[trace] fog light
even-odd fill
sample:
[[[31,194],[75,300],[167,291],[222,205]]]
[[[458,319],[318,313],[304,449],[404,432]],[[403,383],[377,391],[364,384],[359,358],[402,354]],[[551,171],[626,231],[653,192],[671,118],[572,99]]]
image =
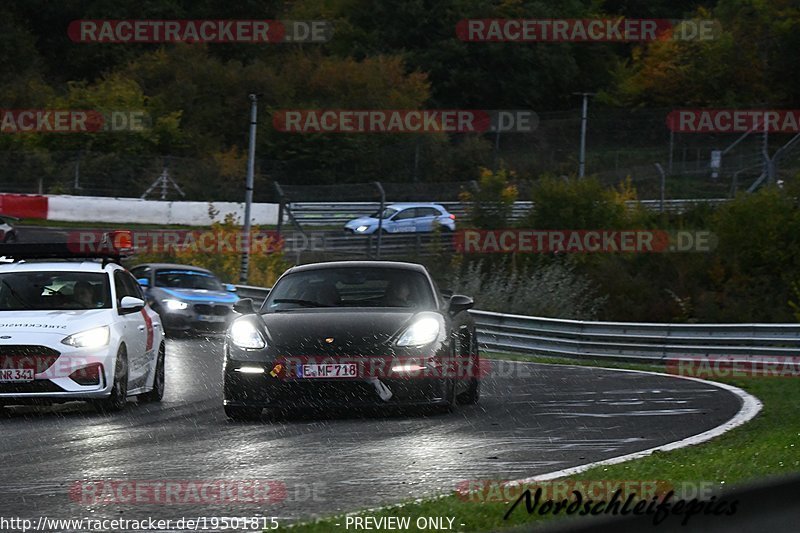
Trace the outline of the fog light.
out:
[[[241,373],[256,374],[263,374],[265,371],[265,369],[261,367],[241,367],[234,370]]]
[[[414,364],[407,364],[405,365],[397,365],[392,367],[392,371],[401,373],[402,372],[416,372],[420,371],[425,370],[426,367]]]
[[[96,385],[100,384],[100,380],[102,365],[99,363],[95,363],[77,370],[69,375],[69,378],[76,382],[78,384],[82,386]]]

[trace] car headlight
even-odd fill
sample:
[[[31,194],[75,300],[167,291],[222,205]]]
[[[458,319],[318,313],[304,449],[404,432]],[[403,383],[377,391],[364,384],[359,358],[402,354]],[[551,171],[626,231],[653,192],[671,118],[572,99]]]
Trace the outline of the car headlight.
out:
[[[248,349],[260,349],[266,347],[266,342],[254,324],[249,320],[238,320],[233,323],[230,329],[229,334],[232,343],[238,347]]]
[[[171,299],[163,299],[162,302],[166,307],[167,309],[171,311],[184,310],[188,308],[188,304],[179,300]]]
[[[70,335],[63,339],[61,343],[79,348],[98,348],[108,345],[110,338],[110,330],[109,326],[103,326]]]
[[[363,232],[368,230],[369,228],[370,227],[365,225],[361,225],[356,228],[357,233],[358,232]]]
[[[406,329],[400,336],[396,343],[399,346],[420,346],[428,344],[434,341],[438,337],[440,330],[440,325],[438,320],[432,317],[426,317],[418,320]]]

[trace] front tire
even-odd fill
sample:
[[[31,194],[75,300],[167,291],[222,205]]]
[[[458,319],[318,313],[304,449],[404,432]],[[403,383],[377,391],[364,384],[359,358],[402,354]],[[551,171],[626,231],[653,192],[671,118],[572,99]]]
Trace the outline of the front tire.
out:
[[[456,399],[460,405],[472,405],[477,403],[481,396],[481,383],[478,377],[481,367],[481,357],[478,351],[478,347],[474,340],[471,340],[472,350],[470,350],[472,362],[472,370],[473,374],[469,381],[469,385],[465,391],[458,395]]]
[[[127,401],[128,378],[127,352],[124,345],[119,348],[116,360],[114,373],[112,390],[108,398],[94,401],[94,405],[97,410],[104,413],[117,412],[125,408]]]
[[[225,405],[224,410],[227,417],[235,421],[257,421],[261,419],[262,412],[262,408],[257,408]]]
[[[146,403],[155,402],[159,402],[162,400],[165,388],[165,348],[163,342],[159,349],[159,351],[155,371],[154,381],[152,390],[138,396],[138,401]]]

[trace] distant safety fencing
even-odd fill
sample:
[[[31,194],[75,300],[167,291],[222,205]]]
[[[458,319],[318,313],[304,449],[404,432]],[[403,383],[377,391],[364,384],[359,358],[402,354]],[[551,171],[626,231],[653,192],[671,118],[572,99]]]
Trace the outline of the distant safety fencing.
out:
[[[354,218],[371,215],[379,210],[380,202],[289,202],[287,207],[292,216],[301,227],[344,225],[348,221]],[[726,203],[728,199],[720,198],[716,199],[682,199],[664,200],[664,211],[671,213],[680,213],[695,205],[706,204],[716,206]],[[525,218],[533,208],[533,202],[527,201],[516,201],[513,206],[510,217],[510,222],[517,222]],[[468,206],[460,202],[445,201],[432,203],[438,203],[447,209],[450,213],[455,215],[457,224],[466,217]],[[638,202],[645,207],[656,211],[660,210],[661,205],[659,200],[645,200]],[[284,211],[284,223],[290,223],[288,212]],[[629,206],[633,207],[637,202],[628,202]]]

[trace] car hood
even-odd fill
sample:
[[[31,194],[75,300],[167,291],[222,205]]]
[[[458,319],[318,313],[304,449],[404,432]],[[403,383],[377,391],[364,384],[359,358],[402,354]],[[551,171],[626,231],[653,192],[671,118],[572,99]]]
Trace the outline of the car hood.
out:
[[[324,309],[320,310],[302,310],[261,315],[267,327],[268,343],[283,355],[320,355],[337,354],[360,355],[387,355],[387,342],[396,334],[407,327],[412,321],[415,313],[408,311],[343,311],[339,309]],[[333,338],[332,342],[325,341]]]
[[[369,226],[378,224],[378,219],[370,217],[361,217],[348,221],[345,227],[352,227],[354,228],[363,225]]]
[[[226,291],[220,291],[200,289],[172,288],[157,287],[156,290],[165,296],[189,302],[204,302],[230,304],[235,303],[239,298],[235,295]]]
[[[91,309],[89,310],[59,310],[37,311],[0,311],[0,337],[11,335],[11,339],[2,339],[0,342],[12,344],[17,340],[21,342],[31,342],[31,338],[36,339],[48,334],[57,335],[61,337],[103,325],[111,323],[113,309]]]

